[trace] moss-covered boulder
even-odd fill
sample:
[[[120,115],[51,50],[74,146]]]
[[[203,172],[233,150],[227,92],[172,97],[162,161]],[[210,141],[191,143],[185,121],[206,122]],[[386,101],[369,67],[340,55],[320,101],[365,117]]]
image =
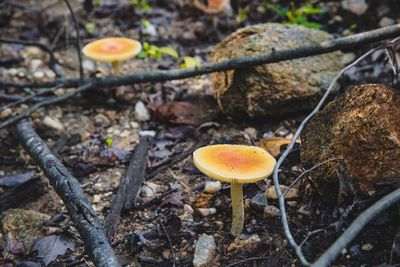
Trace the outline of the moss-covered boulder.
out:
[[[301,136],[302,143],[301,156],[302,163],[308,168],[327,160],[335,158],[341,160],[342,165],[338,165],[338,160],[331,161],[314,170],[311,175],[317,186],[319,193],[330,202],[336,202],[338,198],[340,179],[349,178],[357,191],[366,194],[372,194],[385,186],[395,187],[400,185],[400,177],[398,172],[400,168],[400,94],[388,86],[376,84],[368,84],[350,87],[343,96],[330,103],[307,123]]]
[[[343,67],[341,63],[342,55],[341,51],[328,54],[263,65],[246,69],[236,70],[214,73],[212,77],[216,96],[221,109],[227,116],[237,118],[247,118],[260,119],[295,114],[312,109],[333,78]],[[235,32],[214,47],[212,54],[212,60],[216,62],[243,56],[248,56],[271,52],[275,50],[289,49],[301,46],[318,44],[333,38],[327,32],[307,28],[297,25],[285,25],[273,23],[268,23],[245,27]]]

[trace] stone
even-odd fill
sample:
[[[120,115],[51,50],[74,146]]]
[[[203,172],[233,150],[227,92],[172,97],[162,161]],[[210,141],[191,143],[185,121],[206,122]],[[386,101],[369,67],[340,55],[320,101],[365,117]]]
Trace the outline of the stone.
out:
[[[50,128],[60,131],[62,131],[64,130],[64,126],[57,118],[53,118],[48,116],[45,116],[44,120],[43,118],[43,123]]]
[[[232,70],[213,73],[212,77],[215,93],[219,107],[225,115],[238,119],[262,119],[305,112],[314,108],[320,97],[335,76],[344,67],[341,63],[342,52],[336,52],[322,55],[286,61],[238,70]],[[296,25],[285,25],[274,23],[254,25],[240,29],[226,38],[214,47],[211,58],[215,62],[242,56],[250,56],[277,50],[289,49],[307,45],[318,45],[325,41],[331,40],[332,36],[325,32]]]
[[[34,59],[30,61],[29,66],[31,71],[36,71],[43,63],[43,61],[39,59]]]
[[[368,5],[366,1],[367,0],[344,0],[342,1],[341,2],[342,8],[351,12],[359,16],[363,15],[367,10],[368,9]]]
[[[144,197],[154,197],[159,190],[160,190],[160,186],[157,184],[151,182],[147,182],[142,186],[141,191],[141,195]]]
[[[287,200],[290,200],[298,198],[298,190],[294,188],[290,188],[289,190],[289,187],[284,185],[280,185],[280,188],[283,194],[287,191],[288,191],[285,196],[286,201]],[[266,197],[272,199],[276,200],[278,199],[278,195],[277,194],[274,186],[271,186],[271,187],[267,189],[265,193]]]
[[[390,26],[395,24],[396,22],[395,20],[389,17],[383,17],[379,22],[379,26],[381,27],[385,27]]]
[[[234,251],[239,249],[242,251],[255,251],[257,247],[261,244],[261,240],[259,236],[256,234],[255,234],[243,240],[237,240],[237,241],[230,244],[227,249],[228,252]]]
[[[269,218],[276,218],[280,216],[280,212],[278,208],[272,205],[269,205],[265,207],[264,212],[264,217]]]
[[[49,215],[41,213],[35,211],[19,209],[10,209],[3,213],[1,223],[4,235],[11,236],[18,241],[22,242],[27,250],[31,250],[30,249],[33,243],[36,239],[44,235],[44,233],[42,230],[42,226],[43,222],[50,219]]]
[[[144,104],[143,102],[139,101],[135,104],[134,115],[135,119],[140,122],[142,122],[150,120],[151,116],[148,110]]]
[[[214,208],[197,208],[198,213],[203,217],[205,217],[216,214],[216,209]]]
[[[3,110],[0,112],[0,118],[5,118],[11,115],[12,114],[12,110],[9,108],[7,108]]]
[[[208,193],[214,193],[218,192],[221,188],[222,186],[220,181],[209,181],[205,183],[205,186],[203,192]]]
[[[373,245],[369,243],[365,243],[367,244],[363,244],[361,248],[363,251],[371,251],[373,249]]]
[[[199,238],[199,239],[196,245],[193,261],[193,266],[196,267],[203,267],[210,266],[216,252],[216,244],[214,239],[212,235],[202,234]]]
[[[309,168],[318,163],[334,158],[340,158],[343,163],[339,165],[337,161],[330,161],[315,169],[310,176],[314,181],[319,194],[327,201],[334,203],[338,202],[339,184],[338,174],[343,177],[349,177],[356,190],[366,195],[383,187],[378,187],[379,184],[394,185],[399,184],[399,176],[396,170],[400,170],[400,97],[397,91],[387,86],[378,84],[356,85],[347,89],[344,95],[329,104],[311,119],[305,127],[301,135],[302,145],[300,154],[302,163],[305,168]]]
[[[42,71],[36,71],[33,73],[33,77],[37,79],[43,79],[45,77],[45,73]]]
[[[256,194],[251,200],[250,203],[254,208],[262,210],[268,205],[268,200],[266,196],[262,193],[258,193],[260,194]]]

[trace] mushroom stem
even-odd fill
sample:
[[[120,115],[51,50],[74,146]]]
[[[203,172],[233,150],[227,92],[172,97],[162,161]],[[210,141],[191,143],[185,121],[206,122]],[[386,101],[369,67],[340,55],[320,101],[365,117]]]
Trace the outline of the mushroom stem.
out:
[[[232,220],[231,231],[232,235],[237,236],[239,236],[242,232],[244,224],[244,214],[243,193],[243,189],[242,184],[231,183],[231,190],[232,212]]]
[[[119,63],[118,61],[114,61],[113,63],[112,61],[112,67],[113,73],[115,76],[119,76],[120,72]]]

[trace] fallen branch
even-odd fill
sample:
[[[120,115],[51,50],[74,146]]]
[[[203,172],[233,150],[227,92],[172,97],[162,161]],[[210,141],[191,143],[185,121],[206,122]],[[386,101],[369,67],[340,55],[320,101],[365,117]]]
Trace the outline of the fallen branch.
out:
[[[132,208],[136,204],[136,199],[138,195],[143,182],[144,181],[145,169],[147,162],[147,158],[148,150],[150,143],[149,137],[141,137],[139,142],[136,146],[132,154],[128,169],[125,175],[121,180],[119,188],[117,194],[114,199],[111,207],[110,211],[105,220],[104,226],[106,234],[110,240],[113,235],[114,231],[120,216],[123,209],[127,210]]]
[[[293,249],[294,249],[297,256],[303,265],[308,266],[324,267],[329,265],[345,246],[351,241],[367,222],[373,218],[373,215],[377,215],[376,210],[383,210],[389,206],[388,201],[383,202],[377,207],[375,206],[378,202],[363,213],[352,223],[350,227],[355,234],[349,234],[346,230],[330,248],[327,252],[325,252],[313,265],[308,261],[302,251],[301,246],[297,244],[290,230],[286,211],[284,195],[280,188],[279,177],[280,167],[285,159],[293,149],[295,143],[307,122],[320,110],[337,81],[346,71],[355,66],[378,49],[385,49],[399,40],[400,36],[382,47],[375,48],[369,51],[360,57],[351,64],[341,70],[337,76],[332,81],[330,85],[315,108],[301,123],[294,135],[289,145],[278,160],[273,173],[273,182],[278,196],[281,219],[285,235]],[[400,191],[399,196],[393,195],[400,198]],[[363,215],[365,213],[368,215]]]
[[[305,57],[314,56],[344,49],[353,49],[357,47],[376,42],[396,37],[400,34],[400,24],[394,25],[353,35],[323,42],[322,43],[308,46],[303,46],[291,49],[281,50],[271,50],[270,52],[252,56],[240,57],[213,63],[207,63],[197,68],[162,71],[156,71],[140,72],[130,75],[114,77],[92,78],[87,78],[82,81],[79,79],[60,79],[49,83],[23,84],[0,82],[0,89],[10,87],[23,88],[28,87],[28,88],[51,87],[58,85],[65,87],[76,87],[85,83],[93,83],[96,88],[109,87],[150,82],[161,82],[188,78],[205,74],[233,69],[241,69],[266,64]]]
[[[16,126],[16,132],[19,140],[25,149],[40,167],[48,178],[51,184],[57,193],[62,199],[68,211],[84,242],[89,255],[97,267],[120,266],[115,256],[101,225],[100,221],[87,198],[85,196],[78,182],[58,159],[52,154],[47,146],[34,130],[31,123],[26,120],[21,120]]]
[[[171,166],[183,160],[189,156],[197,149],[207,144],[209,140],[205,139],[202,139],[188,149],[182,152],[174,157],[169,161],[162,165],[161,165],[154,169],[146,175],[146,180],[149,180],[155,177],[156,175],[165,170]]]
[[[30,46],[37,47],[49,55],[49,61],[48,65],[51,70],[55,73],[57,77],[61,77],[62,76],[61,69],[57,60],[54,55],[53,51],[48,47],[45,45],[41,43],[33,42],[18,40],[14,40],[10,39],[0,38],[0,43],[14,44],[18,44],[26,46]]]
[[[75,47],[77,51],[78,60],[79,64],[79,78],[81,81],[84,77],[84,74],[82,61],[81,48],[81,41],[79,27],[77,20],[72,7],[69,1],[70,0],[64,0],[65,3],[69,11],[72,20],[76,35]]]
[[[14,115],[8,119],[3,122],[0,123],[0,129],[11,125],[22,119],[27,117],[40,108],[46,106],[61,102],[67,99],[80,93],[90,89],[93,88],[93,84],[88,83],[72,91],[56,97],[53,97],[44,101],[35,104],[26,110],[16,115]]]

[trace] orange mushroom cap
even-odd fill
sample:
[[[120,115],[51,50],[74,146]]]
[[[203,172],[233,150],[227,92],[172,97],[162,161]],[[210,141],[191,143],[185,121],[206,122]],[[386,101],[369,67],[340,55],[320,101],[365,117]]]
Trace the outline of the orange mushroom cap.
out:
[[[228,3],[228,0],[207,0],[206,3],[207,4],[203,3],[205,1],[199,0],[194,0],[194,5],[199,9],[206,13],[211,14],[215,14],[221,12]]]
[[[260,147],[241,145],[230,145],[224,144],[222,145],[211,145],[197,149],[193,154],[194,165],[202,172],[211,178],[225,182],[242,184],[247,183],[255,183],[271,175],[277,161],[266,151]]]
[[[97,40],[86,45],[82,50],[83,54],[90,59],[94,61],[107,62],[115,62],[124,61],[133,57],[140,53],[142,47],[140,42],[132,39],[124,38],[106,38]]]

